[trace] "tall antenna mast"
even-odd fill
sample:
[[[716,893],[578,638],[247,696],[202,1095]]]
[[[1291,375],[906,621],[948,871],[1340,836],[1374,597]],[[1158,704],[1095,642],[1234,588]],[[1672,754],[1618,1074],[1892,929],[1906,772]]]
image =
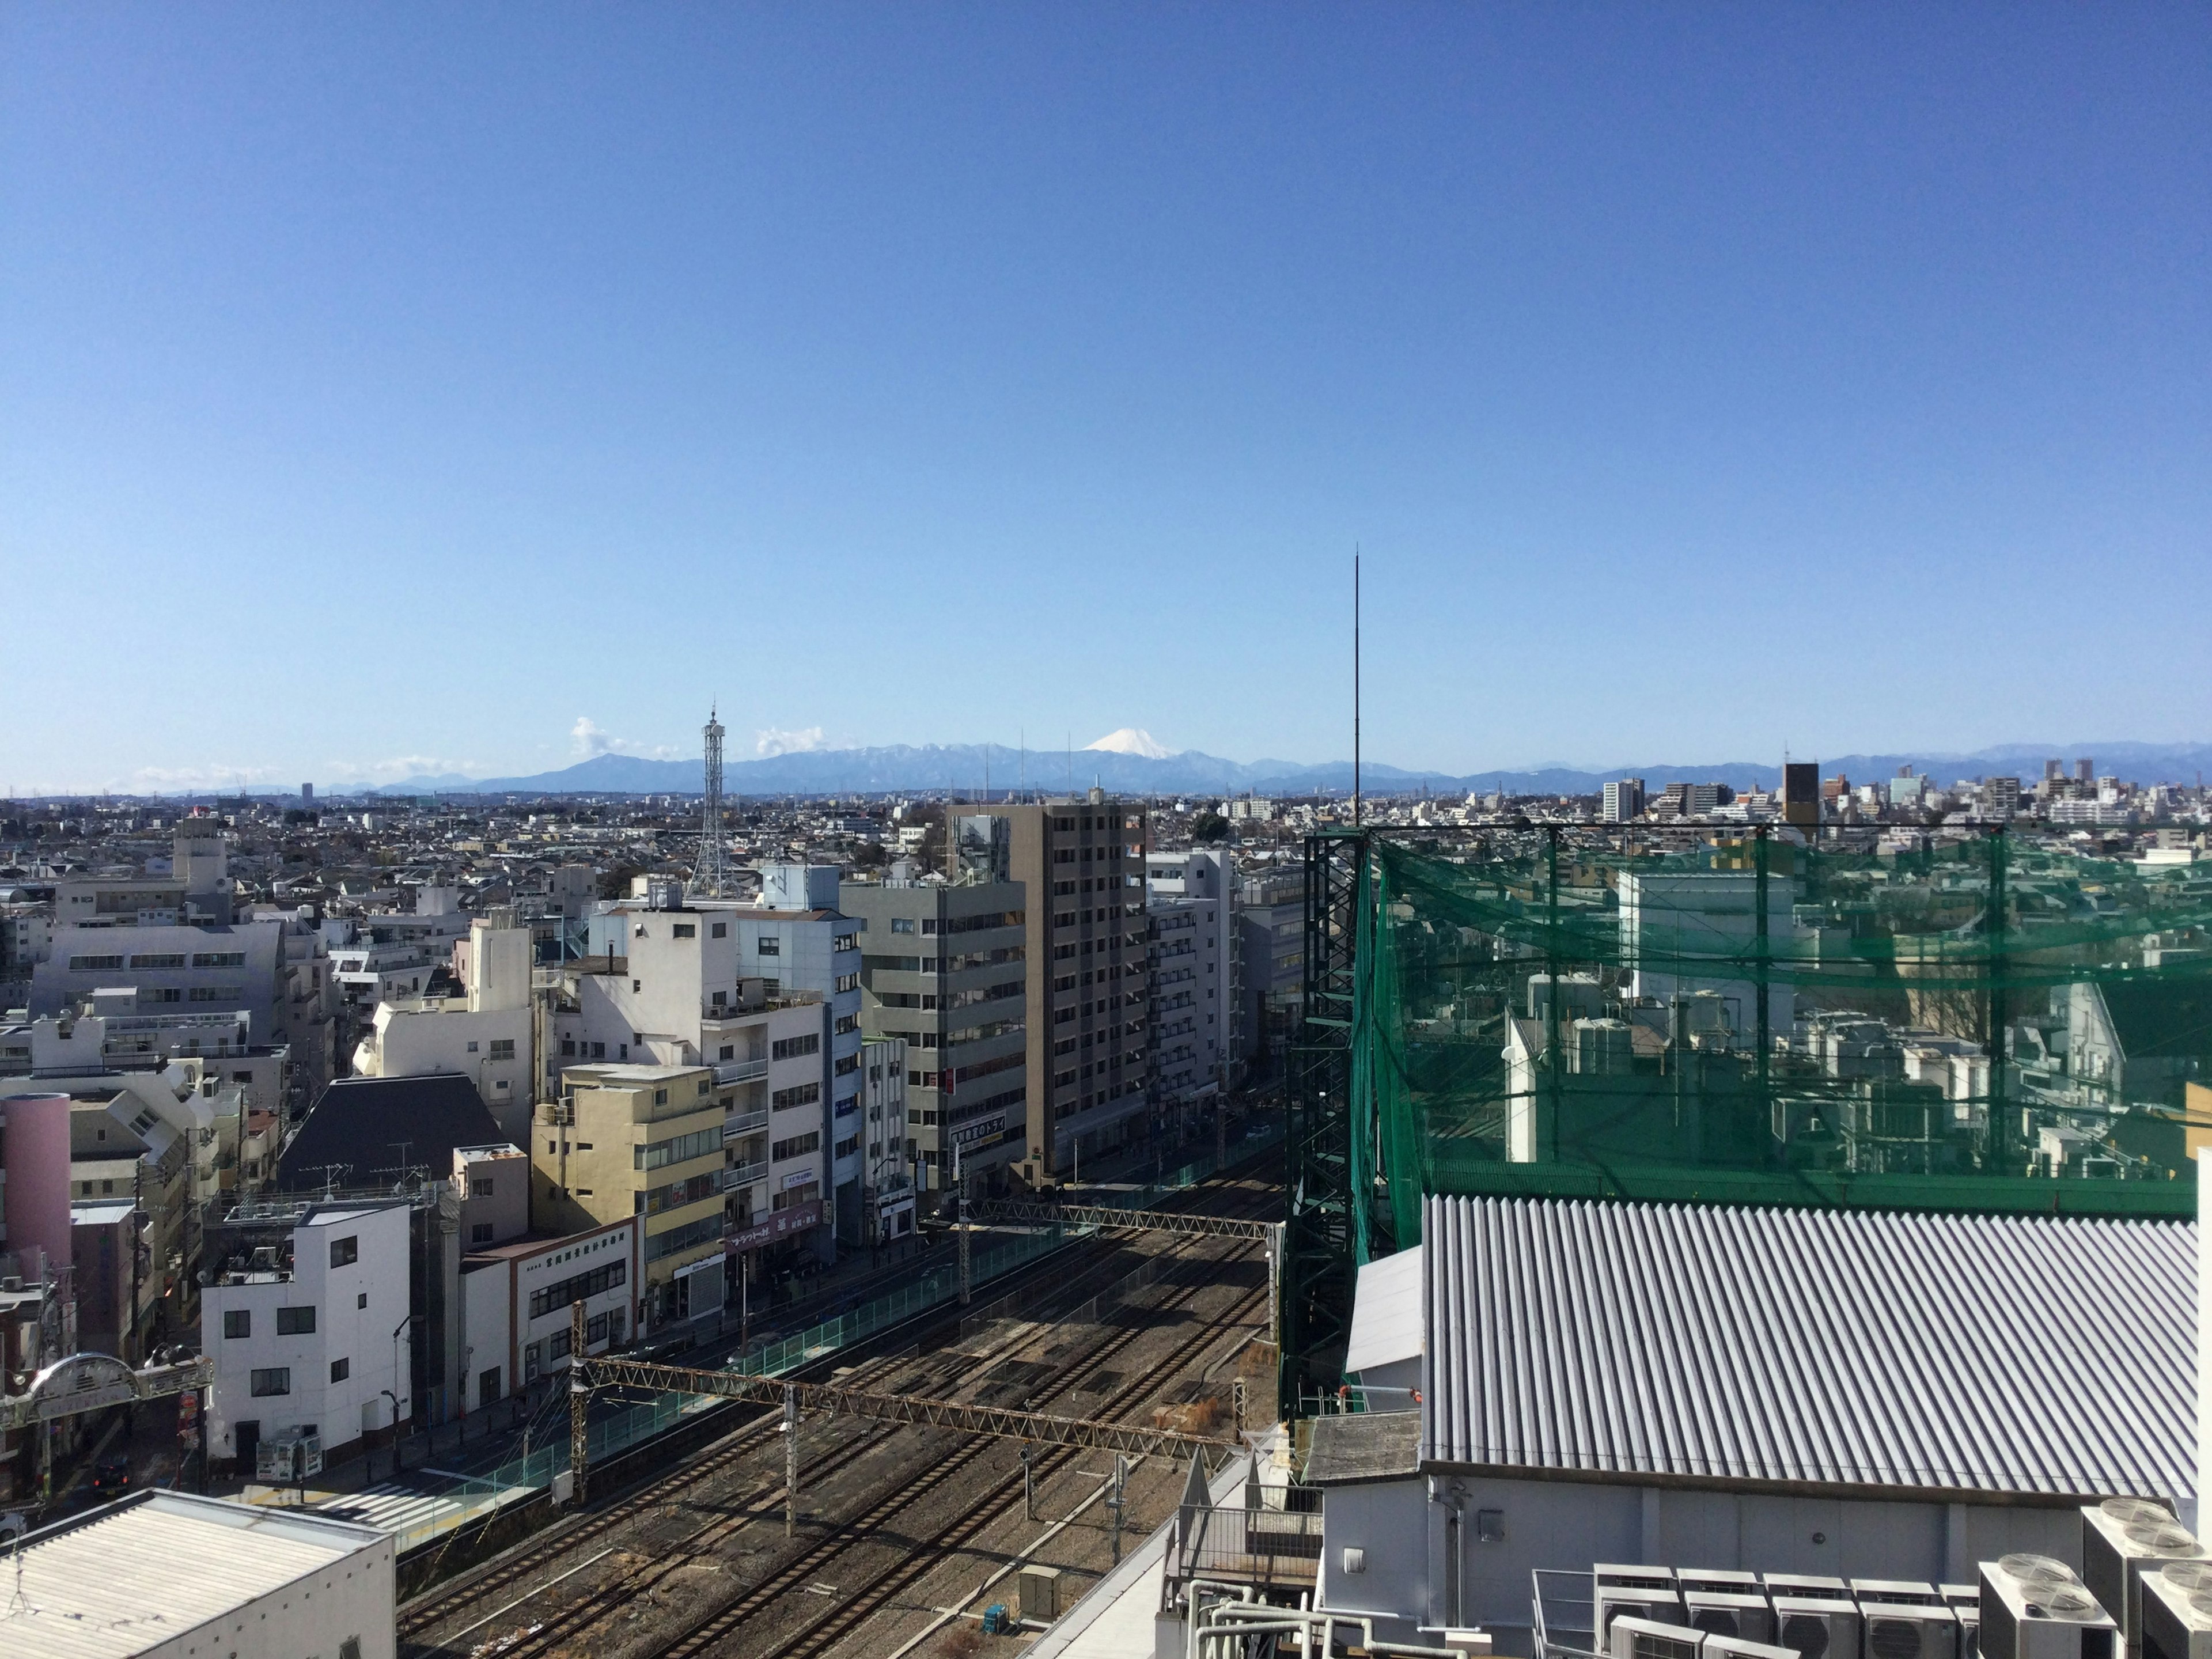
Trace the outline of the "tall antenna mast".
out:
[[[1360,631],[1360,553],[1356,543],[1354,576],[1354,774],[1352,797],[1352,823],[1356,829],[1361,821]]]
[[[693,887],[702,895],[719,896],[725,893],[726,884],[723,835],[723,743],[725,729],[717,718],[719,705],[711,705],[709,721],[704,728],[704,784],[700,852],[695,866]]]

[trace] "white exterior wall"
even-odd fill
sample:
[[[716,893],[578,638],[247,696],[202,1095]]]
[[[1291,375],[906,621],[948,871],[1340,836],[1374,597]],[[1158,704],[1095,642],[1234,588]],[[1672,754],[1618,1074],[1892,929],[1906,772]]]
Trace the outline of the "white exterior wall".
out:
[[[412,1329],[393,1334],[409,1316],[409,1210],[404,1203],[373,1209],[336,1208],[312,1212],[294,1231],[294,1267],[289,1278],[203,1287],[201,1346],[215,1359],[215,1380],[210,1393],[210,1454],[218,1459],[236,1455],[233,1426],[240,1421],[258,1421],[264,1443],[295,1427],[314,1425],[326,1454],[356,1441],[365,1429],[386,1429],[393,1423],[391,1389],[403,1419],[413,1409],[408,1379]],[[281,1366],[291,1371],[289,1394],[256,1397],[251,1394],[251,1372]],[[316,1308],[314,1332],[279,1335],[276,1310],[300,1305]],[[246,1338],[225,1338],[223,1313],[235,1309],[251,1313],[251,1334]],[[357,1239],[358,1258],[349,1266],[331,1266],[331,1245],[348,1236]],[[332,1382],[329,1365],[339,1358],[349,1361],[349,1376]]]
[[[1232,856],[1224,849],[1194,848],[1178,854],[1150,854],[1146,862],[1147,901],[1160,927],[1160,952],[1151,990],[1155,1020],[1152,1044],[1164,1097],[1170,1102],[1189,1098],[1212,1085],[1226,1088],[1235,1055],[1232,1038],[1236,1029],[1230,975],[1234,871]],[[1189,1029],[1169,1038],[1161,1035],[1188,1022]],[[1189,1054],[1170,1060],[1166,1056],[1187,1047]]]
[[[532,1012],[527,1007],[471,1012],[455,1000],[417,1006],[397,1000],[381,1003],[375,1011],[373,1036],[357,1047],[355,1067],[362,1077],[398,1078],[449,1073],[468,1077],[504,1132],[520,1144],[526,1140],[532,1102],[531,1084],[534,1064]],[[493,1045],[500,1041],[512,1044],[511,1058],[495,1059]]]
[[[479,1411],[514,1389],[519,1380],[510,1370],[510,1356],[514,1346],[512,1268],[505,1260],[495,1258],[488,1261],[464,1259],[459,1281],[462,1311],[462,1352],[460,1409],[463,1413]],[[488,1398],[482,1387],[483,1371],[495,1364],[501,1370],[499,1395]]]

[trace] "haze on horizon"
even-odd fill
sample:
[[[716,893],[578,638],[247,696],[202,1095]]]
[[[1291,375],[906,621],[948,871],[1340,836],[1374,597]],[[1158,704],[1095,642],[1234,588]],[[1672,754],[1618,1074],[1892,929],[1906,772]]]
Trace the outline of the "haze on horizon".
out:
[[[2203,740],[2212,575],[2212,13],[2202,9],[1120,9],[1047,12],[286,7],[11,9],[0,32],[0,492],[13,674],[0,781],[21,793],[535,774],[600,752],[690,756],[718,699],[734,758],[814,748],[984,741],[1047,751],[1126,729],[1236,760],[1348,758],[1350,551],[1365,552],[1365,755],[1409,769],[1978,749],[1997,743]]]

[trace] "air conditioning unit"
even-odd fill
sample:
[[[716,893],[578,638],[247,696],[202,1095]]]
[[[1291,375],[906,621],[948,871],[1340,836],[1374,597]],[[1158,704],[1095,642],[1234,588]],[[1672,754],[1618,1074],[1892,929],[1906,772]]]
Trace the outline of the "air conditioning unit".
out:
[[[2207,1552],[2165,1507],[2147,1500],[2121,1497],[2082,1508],[2082,1583],[2120,1625],[2129,1654],[2140,1651],[2141,1573],[2160,1562],[2191,1560],[2203,1557]]]
[[[1601,1563],[1592,1567],[1594,1644],[1601,1652],[1606,1650],[1607,1632],[1613,1620],[1625,1614],[1673,1624],[1683,1623],[1679,1594],[1671,1567]]]
[[[1869,1602],[1914,1605],[1942,1604],[1943,1599],[1933,1584],[1917,1581],[1898,1581],[1854,1578],[1849,1581],[1850,1593],[1863,1606]]]
[[[2178,1563],[2161,1567],[2146,1567],[2140,1574],[2141,1644],[2143,1659],[2212,1659],[2212,1564]]]
[[[1700,1650],[1705,1639],[1705,1633],[1692,1627],[1623,1613],[1610,1622],[1605,1649],[1611,1659],[1700,1659]]]
[[[1919,1603],[1878,1601],[1861,1603],[1863,1659],[1972,1659],[1972,1655],[1960,1653],[1959,1621],[1953,1607],[1934,1600]]]
[[[1757,1573],[1744,1571],[1711,1569],[1677,1569],[1675,1574],[1676,1585],[1686,1595],[1693,1591],[1706,1591],[1732,1594],[1762,1595]]]
[[[1806,1596],[1775,1595],[1771,1601],[1776,1624],[1775,1643],[1805,1659],[1861,1659],[1861,1619],[1858,1607],[1844,1595]]]
[[[1686,1623],[1680,1595],[1673,1589],[1636,1585],[1601,1585],[1597,1587],[1594,1599],[1595,1644],[1601,1650],[1606,1650],[1608,1634],[1615,1622],[1622,1617],[1632,1617],[1644,1621],[1679,1626]]]
[[[1821,1575],[1807,1575],[1770,1572],[1763,1575],[1761,1583],[1769,1596],[1811,1597],[1830,1599],[1844,1599],[1849,1596],[1848,1583],[1841,1577]]]
[[[1771,1644],[1774,1635],[1774,1619],[1769,1602],[1762,1594],[1687,1589],[1683,1597],[1688,1625],[1712,1634],[1754,1644]]]
[[[1703,1646],[1703,1659],[1796,1659],[1793,1650],[1775,1645],[1721,1635],[1708,1635]]]
[[[2052,1557],[2017,1553],[1980,1565],[1979,1650],[1983,1659],[2115,1659],[2118,1627],[2069,1567]]]

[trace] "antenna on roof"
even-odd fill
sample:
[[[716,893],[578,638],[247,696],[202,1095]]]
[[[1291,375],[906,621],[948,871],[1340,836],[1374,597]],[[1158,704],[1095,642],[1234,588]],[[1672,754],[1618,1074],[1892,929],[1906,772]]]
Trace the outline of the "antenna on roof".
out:
[[[1355,543],[1354,593],[1353,684],[1354,696],[1354,770],[1352,796],[1352,823],[1356,829],[1361,822],[1361,730],[1360,710],[1360,551]]]

